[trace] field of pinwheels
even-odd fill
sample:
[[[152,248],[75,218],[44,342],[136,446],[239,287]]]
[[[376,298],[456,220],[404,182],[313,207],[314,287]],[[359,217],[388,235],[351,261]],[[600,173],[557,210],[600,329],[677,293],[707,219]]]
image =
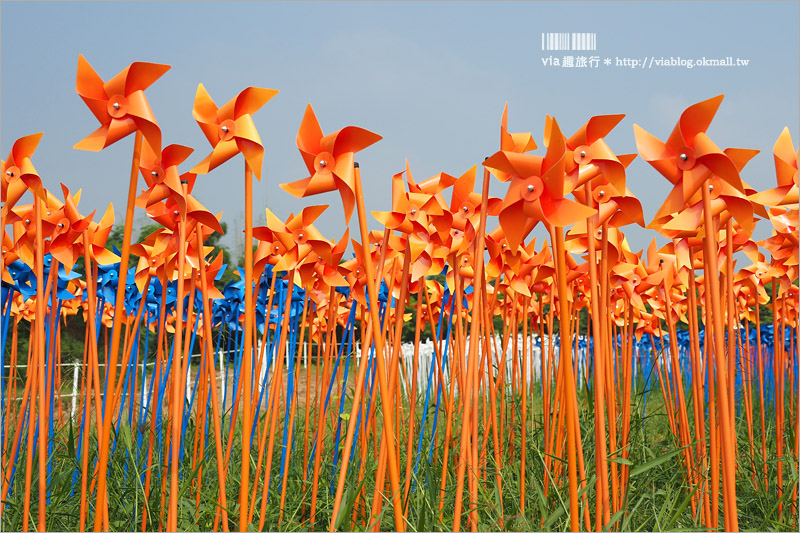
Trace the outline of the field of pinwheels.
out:
[[[145,94],[171,67],[137,61],[106,81],[80,55],[75,89],[100,125],[74,148],[97,152],[114,143],[133,143],[126,208],[80,205],[80,191],[47,189],[35,166],[41,133],[22,132],[2,164],[2,351],[0,355],[0,509],[2,530],[495,530],[797,530],[800,393],[798,384],[798,154],[787,127],[757,149],[719,148],[706,133],[724,98],[718,95],[685,108],[671,132],[631,128],[639,154],[617,154],[605,139],[625,115],[595,115],[571,135],[548,114],[540,137],[507,131],[508,107],[501,113],[499,149],[467,170],[415,180],[410,168],[383,178],[391,197],[366,211],[357,154],[382,139],[378,134],[353,125],[325,134],[310,104],[299,121],[296,141],[307,177],[280,185],[287,195],[308,199],[303,209],[284,220],[267,209],[263,226],[253,226],[252,184],[262,176],[265,151],[252,117],[278,91],[250,86],[219,107],[200,83],[192,112],[212,151],[191,168],[192,148],[166,142]],[[211,244],[223,230],[222,222],[193,195],[194,184],[222,165],[243,164],[245,228],[242,264],[231,264]],[[673,188],[649,222],[626,179],[626,168],[637,156],[650,164],[648,180],[668,179]],[[757,191],[742,178],[753,157],[774,157],[774,188]],[[341,200],[347,228],[343,235],[325,235],[315,224],[328,205]],[[666,244],[633,251],[623,232],[631,223],[645,227]],[[157,229],[134,240],[133,217],[144,212]],[[755,224],[770,227],[772,237],[754,241]],[[503,185],[503,198],[488,194],[493,180]],[[531,233],[537,225],[549,235],[538,243]],[[121,243],[109,242],[116,221]]]

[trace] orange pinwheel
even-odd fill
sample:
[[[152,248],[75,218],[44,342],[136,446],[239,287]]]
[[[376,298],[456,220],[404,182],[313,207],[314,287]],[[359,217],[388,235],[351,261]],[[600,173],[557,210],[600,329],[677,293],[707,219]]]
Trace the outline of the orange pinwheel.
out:
[[[523,153],[537,149],[537,145],[530,132],[518,133],[509,133],[507,127],[508,103],[506,102],[501,119],[501,150]]]
[[[317,255],[318,260],[307,260],[297,268],[303,286],[314,286],[318,281],[329,288],[346,286],[347,282],[339,270],[339,265],[349,242],[349,227],[340,240],[334,244],[331,248],[329,261],[324,261]],[[317,254],[313,250],[311,254]]]
[[[345,278],[351,290],[352,297],[356,300],[366,309],[367,307],[366,282],[367,281],[364,256],[365,252],[371,254],[373,260],[377,260],[377,255],[379,255],[377,248],[365,250],[363,246],[354,239],[350,239],[352,244],[355,257],[339,265],[339,271]],[[391,259],[387,259],[387,264],[391,264],[391,260],[396,260],[394,255]],[[385,271],[384,275],[389,275]]]
[[[422,193],[436,196],[436,198],[442,207],[448,206],[442,195],[442,191],[455,183],[456,179],[455,177],[443,172],[441,172],[419,183],[415,181],[410,170],[408,161],[406,158],[406,176],[408,184],[409,192],[414,193]]]
[[[530,132],[522,133],[509,133],[507,128],[508,114],[508,102],[506,102],[501,119],[500,150],[505,151],[519,153],[523,153],[537,149],[537,145],[534,140]],[[492,169],[492,174],[502,182],[507,182],[511,176],[510,174],[496,169]]]
[[[196,174],[187,173],[183,176],[179,175],[177,167],[191,155],[194,149],[181,145],[173,144],[166,147],[158,154],[148,146],[143,147],[139,170],[148,186],[137,199],[137,207],[146,208],[169,197],[174,198],[178,204],[181,211],[185,210],[185,201],[181,182],[183,178],[189,179],[188,193],[190,192],[196,178]]]
[[[753,203],[739,190],[726,181],[715,177],[707,176],[712,208],[714,215],[719,215],[721,225],[732,217],[740,224],[743,230],[747,235],[751,234],[754,226],[753,210]],[[649,226],[670,237],[693,236],[702,230],[703,202],[699,189],[693,195],[679,211],[667,212],[674,207],[667,201],[662,205]]]
[[[179,195],[171,195],[166,202],[158,202],[147,207],[148,216],[161,224],[177,233],[178,224],[181,216],[181,208],[179,199],[182,198],[185,204],[187,223],[187,236],[194,228],[195,223],[199,223],[221,234],[224,233],[219,221],[220,214],[216,216],[209,211],[188,192],[184,198]],[[191,173],[184,173],[181,178],[193,182],[195,176]]]
[[[468,237],[474,235],[478,228],[481,215],[481,194],[473,192],[476,175],[476,167],[473,166],[458,178],[453,186],[450,208],[453,219],[452,225],[459,233],[460,238]],[[488,201],[488,215],[496,216],[501,203],[499,199],[490,197]]]
[[[432,224],[432,217],[443,214],[443,210],[435,195],[422,192],[406,192],[402,177],[403,171],[392,176],[392,211],[388,212],[373,211],[372,215],[388,229],[395,230],[408,234],[422,232],[428,233]]]
[[[434,210],[426,211],[429,222],[428,227],[429,233],[435,229],[440,241],[445,242],[449,240],[449,236],[452,230],[452,213],[448,210],[448,205],[443,195],[443,191],[452,185],[456,182],[456,178],[446,173],[441,172],[421,182],[417,183],[414,179],[409,166],[407,158],[406,161],[406,176],[409,194],[425,194],[433,197],[438,204],[439,208]]]
[[[602,173],[605,183],[611,184],[617,191],[625,192],[625,168],[630,161],[621,162],[605,142],[604,137],[623,119],[625,114],[593,116],[573,135],[566,142],[567,149],[572,152],[572,157],[567,157],[565,162],[568,179],[572,182],[572,189],[576,188]]]
[[[14,243],[15,251],[21,260],[33,268],[35,264],[36,222],[35,210],[32,204],[18,206],[8,212],[5,217],[5,223],[13,224]],[[44,189],[45,199],[43,210],[47,214],[42,219],[43,255],[50,253],[51,238],[57,227],[57,222],[59,210],[63,209],[63,204],[54,196]]]
[[[219,273],[225,266],[223,262],[223,254],[221,251],[212,261],[208,262],[205,268],[205,275],[207,296],[211,299],[220,299],[224,298],[223,294],[218,290],[214,284],[215,279]],[[199,261],[206,261],[205,258],[198,257],[197,250],[190,246],[190,250],[187,254],[187,259],[190,263],[199,265]],[[203,282],[203,277],[198,270],[194,278],[195,287],[198,292],[202,292]],[[205,247],[204,253],[213,251],[213,247]]]
[[[536,223],[543,221],[552,226],[566,227],[597,212],[593,209],[563,197],[570,192],[569,184],[565,179],[566,141],[555,120],[548,117],[546,128],[548,144],[547,154],[543,157],[503,151],[498,152],[482,163],[488,168],[511,174],[511,181],[508,192],[503,201],[499,216],[499,221],[510,247],[516,248],[525,237],[525,225],[520,222],[528,218],[533,218]]]
[[[8,233],[3,232],[2,239],[2,281],[6,282],[13,285],[14,283],[7,266],[9,265],[18,259],[13,239]]]
[[[108,81],[104,82],[83,56],[79,54],[76,84],[77,92],[101,124],[100,128],[76,144],[73,148],[91,151],[99,151],[138,130],[139,130],[156,153],[161,151],[161,132],[145,96],[144,91],[170,69],[169,65],[141,62],[134,62]]]
[[[775,144],[773,149],[776,174],[778,187],[764,191],[750,197],[751,200],[763,205],[774,206],[798,206],[798,150],[795,150],[788,127],[785,127]]]
[[[204,175],[241,152],[247,164],[260,181],[264,149],[252,118],[253,114],[278,93],[277,90],[253,87],[246,88],[222,107],[218,108],[202,84],[199,84],[194,101],[193,116],[213,148],[213,152],[191,170]]]
[[[117,255],[105,248],[105,244],[114,222],[113,206],[109,206],[99,223],[92,222],[93,213],[86,217],[82,217],[78,211],[77,206],[80,196],[80,190],[74,197],[66,186],[62,184],[62,189],[65,200],[64,206],[49,217],[54,220],[54,225],[50,247],[51,254],[70,271],[78,258],[84,256],[84,243],[81,237],[84,231],[89,231],[90,250],[85,251],[99,264],[107,265],[117,259]]]
[[[35,151],[43,133],[36,133],[18,139],[13,145],[8,158],[0,163],[0,173],[2,185],[2,216],[5,217],[9,211],[29,188],[44,200],[44,192],[41,180],[30,159]]]
[[[486,273],[490,279],[499,277],[502,273],[519,272],[522,264],[535,254],[535,239],[533,239],[526,245],[522,244],[515,249],[509,247],[503,231],[502,227],[497,227],[491,233],[487,234],[485,243],[489,254],[489,260],[485,267]]]
[[[328,205],[306,206],[297,216],[291,213],[285,223],[277,217],[268,208],[266,212],[267,226],[254,228],[253,233],[254,237],[260,240],[268,240],[273,241],[273,254],[280,255],[280,259],[274,266],[279,271],[287,271],[303,263],[312,252],[319,258],[326,262],[331,262],[331,255],[332,245],[313,225],[314,221],[327,209]]]
[[[135,282],[140,292],[143,291],[148,277],[160,277],[164,274],[163,270],[170,254],[169,246],[171,238],[171,232],[164,228],[159,228],[145,238],[143,242],[135,244],[131,246],[131,254],[140,257],[135,272]]]
[[[634,123],[634,131],[639,154],[675,186],[659,211],[674,213],[681,212],[686,204],[694,203],[693,198],[707,179],[714,175],[725,181],[738,191],[743,192],[744,188],[735,165],[729,156],[714,144],[706,132],[723,98],[723,94],[690,106],[684,111],[668,140],[664,143]]]
[[[309,103],[297,135],[297,145],[311,176],[291,183],[281,184],[281,188],[298,198],[338,190],[342,199],[346,222],[349,222],[355,203],[354,154],[381,140],[381,136],[359,127],[348,126],[324,137],[313,109]]]

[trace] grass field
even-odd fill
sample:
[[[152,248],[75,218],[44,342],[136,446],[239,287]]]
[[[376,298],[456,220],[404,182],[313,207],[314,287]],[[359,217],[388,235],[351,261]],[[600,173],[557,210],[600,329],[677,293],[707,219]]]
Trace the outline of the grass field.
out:
[[[687,485],[681,453],[671,433],[660,390],[645,391],[640,381],[633,396],[628,459],[610,454],[610,461],[629,468],[629,482],[618,512],[613,515],[611,529],[627,531],[702,530],[702,524],[691,508],[692,494]],[[541,393],[534,385],[533,418],[528,417],[526,467],[525,512],[521,514],[520,435],[518,428],[512,440],[502,436],[504,464],[498,470],[492,451],[492,438],[488,438],[487,468],[479,473],[478,525],[480,530],[569,530],[566,467],[545,491],[545,464]],[[264,519],[265,529],[299,530],[328,529],[333,505],[332,480],[335,429],[329,416],[322,456],[315,517],[310,517],[311,481],[304,473],[304,404],[298,407],[281,521],[281,442],[276,442]],[[124,460],[137,454],[137,432],[122,424],[115,452],[111,457],[108,476],[110,525],[113,530],[141,530],[143,513],[151,530],[166,520],[166,502],[162,501],[160,460],[153,461],[151,493],[146,496],[141,478],[146,465],[143,454],[135,461]],[[798,485],[797,467],[790,452],[785,454],[785,489],[782,500],[775,489],[776,461],[767,460],[768,478],[773,485],[764,490],[751,465],[746,424],[742,415],[737,419],[738,451],[737,494],[741,530],[796,530],[798,510],[791,505],[792,488]],[[412,476],[406,516],[409,531],[450,530],[453,522],[458,442],[457,431],[450,445],[446,484],[441,492],[444,423],[441,417],[432,461],[421,460],[417,474]],[[217,511],[218,487],[213,439],[210,432],[193,468],[195,421],[192,417],[187,428],[178,502],[180,527],[190,530],[212,530]],[[78,530],[80,475],[75,482],[77,429],[69,423],[56,436],[48,509],[48,530]],[[362,512],[371,506],[375,486],[377,451],[370,435],[362,482],[358,484],[359,450],[352,461],[337,526],[340,530],[366,530],[368,518]],[[588,490],[580,491],[581,527],[585,505],[594,522],[594,416],[591,395],[579,391],[579,412]],[[2,529],[7,532],[21,529],[24,489],[24,464],[17,471],[10,499],[3,504]],[[241,434],[235,432],[227,480],[229,528],[237,528]],[[378,492],[384,503],[379,519],[381,529],[394,529],[387,485]],[[767,410],[767,457],[774,457],[775,439]],[[262,490],[259,486],[251,529],[255,529],[261,517]],[[406,431],[399,431],[401,472],[405,472]],[[520,405],[509,396],[505,405],[509,413],[514,410],[518,422]],[[90,465],[96,458],[96,434],[90,436]],[[32,490],[31,524],[35,524],[37,497]],[[430,435],[430,415],[423,449],[428,450]],[[794,435],[786,435],[787,451],[793,450]],[[277,435],[283,435],[283,410],[278,420]],[[760,447],[755,447],[755,464],[761,467]],[[256,472],[256,453],[251,454],[251,472]],[[423,412],[418,408],[415,439]],[[494,480],[499,471],[502,492]],[[760,442],[760,428],[756,428],[756,442]],[[30,474],[37,479],[35,463]],[[465,490],[465,511],[469,493]],[[350,412],[347,397],[345,412]]]

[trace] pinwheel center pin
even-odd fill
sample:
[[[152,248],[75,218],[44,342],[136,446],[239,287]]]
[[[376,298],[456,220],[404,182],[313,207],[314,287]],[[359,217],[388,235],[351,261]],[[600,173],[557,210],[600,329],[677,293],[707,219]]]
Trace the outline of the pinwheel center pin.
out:
[[[272,245],[272,253],[275,254],[280,254],[282,251],[280,244],[276,243]]]
[[[609,188],[605,186],[601,186],[596,188],[593,192],[593,196],[596,201],[601,204],[608,202],[611,198],[611,192]]]
[[[219,137],[221,141],[226,141],[231,140],[235,136],[236,130],[236,125],[234,121],[230,119],[226,119],[220,124],[219,133]]]
[[[18,167],[14,166],[12,166],[7,169],[5,174],[10,178],[12,178],[19,175],[19,171]]]
[[[301,230],[294,233],[294,241],[298,244],[303,244],[307,242],[308,238],[308,237],[305,231]]]
[[[124,96],[120,95],[115,95],[108,100],[107,109],[108,114],[113,118],[118,119],[122,118],[127,114],[129,105],[127,100]]]
[[[458,212],[459,216],[463,218],[470,218],[474,212],[474,207],[470,202],[465,202],[459,207]]]
[[[591,151],[589,146],[585,145],[581,145],[574,150],[573,155],[574,162],[580,165],[588,165],[592,160]]]
[[[363,268],[359,267],[354,270],[354,274],[355,276],[358,280],[362,280],[365,278],[366,274]]]
[[[722,191],[718,177],[714,177],[709,180],[708,186],[708,190],[710,194],[711,199],[717,199],[720,195]]]
[[[161,166],[155,166],[151,171],[151,175],[155,183],[162,183],[164,179],[165,171]]]
[[[406,213],[409,220],[414,221],[418,220],[421,215],[421,211],[417,206],[412,204],[407,207]]]
[[[329,174],[333,171],[333,169],[335,162],[333,155],[328,152],[321,152],[315,157],[314,166],[316,173]]]
[[[55,233],[59,235],[67,232],[69,228],[69,223],[68,219],[64,218],[61,218],[56,225]]]
[[[677,165],[679,169],[686,171],[691,169],[694,167],[696,160],[694,150],[690,147],[686,146],[679,151],[678,161]]]
[[[524,181],[523,186],[522,195],[523,199],[529,202],[536,201],[541,195],[544,188],[542,180],[537,176],[531,176]]]

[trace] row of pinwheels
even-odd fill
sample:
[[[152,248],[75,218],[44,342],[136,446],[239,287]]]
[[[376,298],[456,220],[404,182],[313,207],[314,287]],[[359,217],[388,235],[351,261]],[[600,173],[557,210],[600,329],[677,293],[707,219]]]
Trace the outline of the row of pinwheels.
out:
[[[330,490],[329,528],[370,527],[381,518],[385,484],[395,530],[404,530],[422,481],[415,476],[422,461],[441,470],[441,477],[423,482],[435,488],[441,524],[445,488],[453,494],[452,528],[457,531],[466,513],[470,528],[504,526],[506,513],[526,515],[530,428],[540,420],[544,430],[544,496],[556,505],[553,491],[567,487],[570,528],[607,528],[629,500],[631,395],[639,367],[655,371],[690,498],[696,526],[737,530],[737,424],[747,423],[747,458],[762,490],[775,483],[780,504],[797,513],[797,492],[784,499],[784,447],[797,432],[797,290],[798,156],[786,128],[773,148],[778,187],[757,193],[740,175],[757,150],[718,148],[706,133],[723,97],[713,98],[688,107],[665,143],[634,125],[639,154],[674,186],[649,226],[670,241],[637,253],[630,250],[622,228],[644,222],[642,206],[627,186],[626,169],[636,155],[616,155],[604,140],[624,115],[595,116],[568,138],[552,116],[545,119],[542,156],[531,134],[507,132],[507,108],[501,118],[500,150],[484,160],[482,192],[475,192],[477,166],[456,177],[443,172],[423,181],[414,180],[409,166],[391,178],[391,210],[372,212],[384,230],[368,232],[357,154],[381,137],[352,125],[325,136],[309,105],[296,140],[309,177],[281,186],[297,198],[338,191],[348,225],[356,209],[360,239],[327,239],[313,224],[327,206],[311,205],[284,221],[267,209],[265,227],[252,225],[252,174],[260,179],[264,150],[251,116],[278,92],[250,87],[219,108],[200,84],[192,114],[214,150],[188,173],[177,170],[194,150],[178,145],[162,146],[162,134],[143,92],[170,67],[136,62],[105,83],[80,56],[76,88],[101,127],[74,147],[95,151],[136,133],[121,251],[105,247],[115,217],[110,207],[98,223],[78,211],[79,196],[62,186],[63,201],[44,187],[31,161],[41,133],[19,139],[2,165],[3,297],[3,359],[8,352],[9,376],[0,374],[4,514],[11,490],[24,493],[19,527],[28,530],[32,494],[37,495],[38,529],[45,530],[59,429],[73,422],[60,403],[62,371],[59,325],[63,317],[82,312],[86,328],[72,482],[81,531],[92,518],[95,530],[111,528],[109,462],[119,459],[148,500],[134,510],[135,527],[173,530],[199,521],[202,483],[217,484],[210,528],[265,526],[280,478],[278,529],[283,523],[290,472],[302,479],[302,519],[315,528],[320,490]],[[220,289],[214,284],[227,266],[205,243],[221,222],[191,195],[198,174],[209,173],[241,152],[245,161],[245,256],[238,280]],[[591,397],[594,415],[594,472],[586,466],[579,407]],[[489,524],[479,502],[488,471],[499,490],[498,523]],[[131,223],[137,206],[161,226],[139,243],[131,243]],[[520,501],[503,501],[502,467],[519,469]],[[192,516],[178,508],[186,478],[191,478],[197,502]],[[419,344],[426,327],[436,353],[427,369],[419,364]],[[405,321],[414,320],[414,355],[407,360],[400,349]],[[775,453],[766,447],[765,404],[774,412]],[[751,232],[760,219],[772,224],[773,237],[754,243]],[[30,323],[27,361],[18,349],[21,322]],[[509,186],[504,198],[488,196],[491,175]],[[551,237],[539,247],[528,235],[541,222]],[[124,427],[137,430],[135,447],[117,446]],[[318,364],[306,366],[304,399],[300,359],[311,351]],[[771,303],[772,326],[760,324],[760,308]],[[761,450],[756,441],[755,404],[760,407]],[[349,525],[341,511],[346,486],[351,514]],[[367,463],[375,492],[370,505],[366,491]],[[357,339],[364,353],[350,369]],[[201,357],[192,382],[192,353]],[[35,456],[39,492],[32,489]],[[753,264],[735,270],[742,255]],[[230,473],[234,453],[239,472]],[[774,480],[767,466],[777,462]],[[20,203],[30,190],[32,204]],[[138,195],[140,174],[146,186]]]

